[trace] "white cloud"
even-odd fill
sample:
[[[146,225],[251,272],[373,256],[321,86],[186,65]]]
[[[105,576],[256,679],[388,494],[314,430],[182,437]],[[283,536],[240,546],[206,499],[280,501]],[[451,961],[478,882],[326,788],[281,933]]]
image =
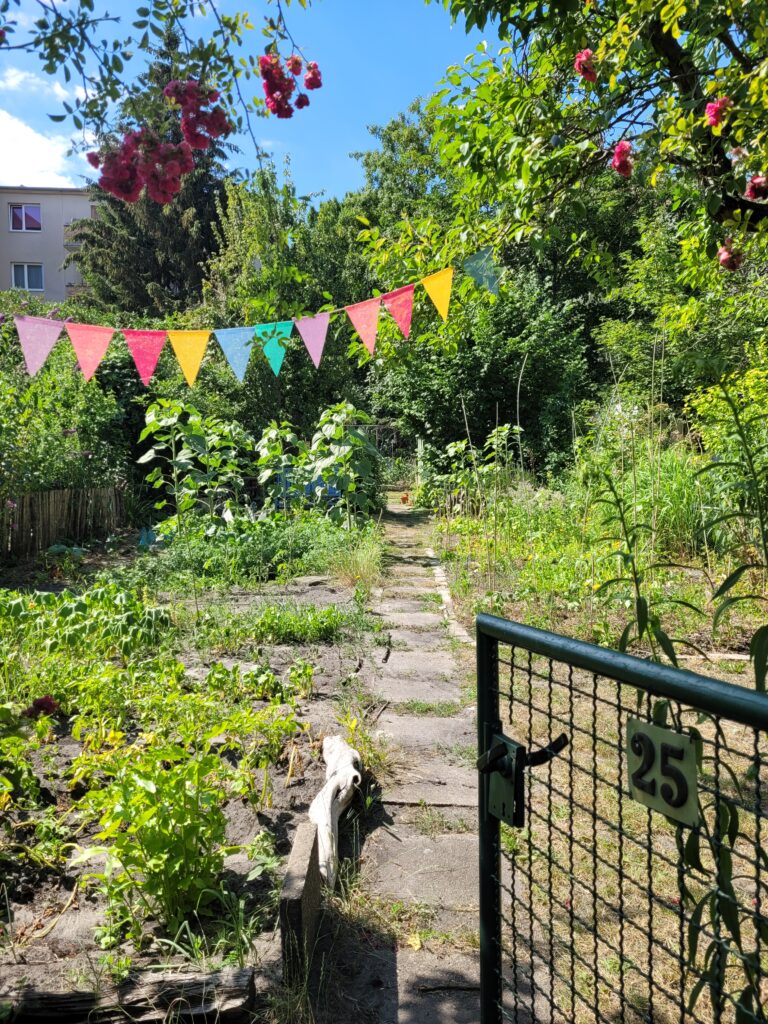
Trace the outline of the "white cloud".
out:
[[[59,135],[46,136],[36,131],[9,112],[0,108],[0,138],[4,139],[0,156],[0,184],[16,186],[20,185],[42,187],[72,187],[82,183],[75,180],[66,155],[71,143],[67,137]]]
[[[0,90],[5,91],[19,92],[23,91],[29,95],[51,95],[61,102],[69,98],[69,92],[57,81],[37,75],[27,70],[11,66],[6,68],[0,77]]]

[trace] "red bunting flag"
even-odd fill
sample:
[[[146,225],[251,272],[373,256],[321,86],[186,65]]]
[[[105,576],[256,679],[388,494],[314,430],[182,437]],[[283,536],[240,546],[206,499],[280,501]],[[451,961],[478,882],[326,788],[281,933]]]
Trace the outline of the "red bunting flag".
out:
[[[378,297],[345,307],[346,312],[355,329],[369,352],[373,354],[377,337],[378,321],[381,299]]]
[[[104,357],[114,332],[114,328],[81,324],[66,323],[66,328],[77,357],[82,373],[86,380],[90,380]]]
[[[148,386],[151,378],[154,373],[167,336],[165,331],[159,330],[126,330],[122,332],[125,337],[127,345],[132,354],[137,370],[144,385]]]
[[[296,327],[316,368],[318,368],[322,355],[326,339],[331,314],[324,312],[311,317],[306,317],[295,321]]]
[[[414,285],[410,284],[382,296],[383,303],[398,325],[403,335],[407,339],[410,333],[413,307]]]

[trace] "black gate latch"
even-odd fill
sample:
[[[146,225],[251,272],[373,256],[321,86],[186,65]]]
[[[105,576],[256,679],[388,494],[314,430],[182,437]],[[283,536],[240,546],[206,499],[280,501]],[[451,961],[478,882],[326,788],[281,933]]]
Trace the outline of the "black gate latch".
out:
[[[480,774],[488,775],[488,812],[513,827],[523,827],[525,818],[524,769],[542,765],[550,761],[566,747],[569,741],[567,735],[563,733],[544,747],[529,753],[526,747],[503,735],[495,735],[489,750],[477,760],[477,769]]]

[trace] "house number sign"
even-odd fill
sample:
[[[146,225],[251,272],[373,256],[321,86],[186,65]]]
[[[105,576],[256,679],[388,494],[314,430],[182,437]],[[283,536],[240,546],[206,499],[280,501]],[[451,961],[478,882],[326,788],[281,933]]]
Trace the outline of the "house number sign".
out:
[[[687,826],[696,826],[699,822],[696,746],[694,736],[630,718],[627,725],[627,755],[631,798]]]

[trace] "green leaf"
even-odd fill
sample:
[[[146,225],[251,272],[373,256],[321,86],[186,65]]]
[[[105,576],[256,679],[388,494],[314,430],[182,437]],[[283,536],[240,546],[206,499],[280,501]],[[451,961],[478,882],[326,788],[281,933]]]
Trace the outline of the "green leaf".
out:
[[[734,586],[748,570],[755,568],[760,568],[760,566],[754,563],[746,563],[741,565],[728,576],[718,588],[713,595],[712,601],[716,601],[723,596]]]
[[[754,662],[755,684],[757,690],[763,694],[766,690],[766,675],[768,671],[768,625],[763,625],[758,628],[753,635],[750,642],[750,656]]]
[[[684,855],[685,863],[691,868],[704,873],[705,869],[702,863],[700,853],[700,833],[697,828],[691,831],[685,844]]]

